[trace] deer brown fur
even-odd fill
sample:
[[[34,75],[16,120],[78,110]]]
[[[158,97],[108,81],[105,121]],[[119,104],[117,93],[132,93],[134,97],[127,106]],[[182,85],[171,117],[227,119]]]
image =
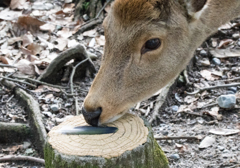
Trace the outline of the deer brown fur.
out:
[[[101,108],[102,112],[99,119],[99,125],[108,122],[115,120],[124,114],[131,107],[138,102],[149,97],[163,87],[177,76],[186,66],[192,57],[195,50],[207,37],[217,30],[219,26],[236,17],[240,14],[240,0],[146,0],[115,0],[110,12],[105,19],[103,24],[105,31],[106,42],[105,49],[100,69],[94,80],[89,92],[84,102],[84,107],[88,113],[94,112],[97,108]],[[145,53],[141,52],[147,41],[154,38],[161,39],[161,46],[154,50],[149,51]]]

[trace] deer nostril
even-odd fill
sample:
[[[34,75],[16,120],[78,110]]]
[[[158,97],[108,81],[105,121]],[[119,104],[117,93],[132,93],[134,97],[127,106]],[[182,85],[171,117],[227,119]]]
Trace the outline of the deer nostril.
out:
[[[86,122],[91,125],[94,126],[98,126],[98,121],[102,111],[102,108],[101,107],[96,109],[95,111],[89,112],[83,107],[82,109],[82,113]]]

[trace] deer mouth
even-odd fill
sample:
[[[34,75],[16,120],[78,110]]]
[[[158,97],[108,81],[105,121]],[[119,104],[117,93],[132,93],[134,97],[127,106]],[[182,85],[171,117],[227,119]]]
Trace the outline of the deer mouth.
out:
[[[105,120],[102,124],[100,120],[101,120],[101,118],[98,122],[98,125],[101,126],[103,124],[105,124],[113,122],[117,120],[122,117],[122,116],[128,112],[128,108],[127,110],[125,110],[119,113],[106,121]]]

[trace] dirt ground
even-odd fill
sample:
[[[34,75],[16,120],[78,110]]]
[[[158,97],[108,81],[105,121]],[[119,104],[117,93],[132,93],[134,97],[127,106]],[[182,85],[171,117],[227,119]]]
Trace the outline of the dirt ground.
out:
[[[240,21],[237,19],[232,22],[220,28],[218,32],[203,43],[203,45],[196,50],[193,60],[187,69],[187,73],[181,73],[177,79],[175,87],[171,88],[165,103],[159,110],[158,116],[152,123],[155,136],[163,137],[164,136],[174,137],[177,139],[158,140],[159,145],[161,146],[169,160],[170,168],[236,168],[240,167],[240,134],[236,131],[240,130],[239,91],[240,86],[226,87],[215,89],[205,90],[193,95],[186,93],[195,91],[199,88],[203,88],[211,86],[230,84],[240,82],[237,78],[240,74],[239,65],[240,57],[227,57],[216,59],[214,52],[217,49],[228,51],[233,50],[240,53],[240,46],[239,31]],[[40,104],[44,124],[47,131],[62,122],[67,118],[75,114],[74,99],[68,97],[57,90],[47,87],[40,86],[31,93]],[[28,118],[24,107],[19,106],[17,99],[14,98],[11,91],[2,86],[0,92],[0,122],[8,122],[27,123]],[[0,157],[11,154],[16,155],[23,155],[40,157],[29,140],[24,141],[26,142],[11,144],[0,144]],[[157,94],[149,99],[142,102],[130,110],[137,115],[143,116],[150,120],[152,119],[153,110],[157,102]],[[96,55],[96,60],[94,60],[95,67],[99,69],[103,49],[103,45],[96,45],[89,47],[89,43],[97,36],[92,36],[92,32],[89,32],[77,42],[86,45],[88,51]],[[93,79],[87,74],[84,78],[76,80],[74,84],[80,86],[76,91],[78,94],[78,105],[81,106]],[[215,103],[218,96],[230,94],[235,95],[237,100],[234,108],[221,108]],[[6,168],[23,167],[41,167],[41,165],[28,162],[11,162],[7,163],[0,163],[0,167]],[[209,130],[226,129],[226,134],[219,135],[214,132],[212,134]],[[99,35],[103,36],[103,30],[101,26],[97,26],[93,31]],[[201,143],[206,137],[211,140],[206,140],[206,146],[201,148]],[[229,133],[230,129],[235,133]],[[189,138],[180,138],[184,136]],[[59,49],[57,53],[61,53]],[[66,86],[66,83],[61,83]]]

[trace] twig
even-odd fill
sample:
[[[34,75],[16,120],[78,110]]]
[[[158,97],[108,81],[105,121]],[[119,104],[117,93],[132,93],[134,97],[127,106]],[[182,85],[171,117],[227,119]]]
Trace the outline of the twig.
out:
[[[155,105],[151,118],[149,122],[152,123],[156,118],[159,112],[159,110],[165,101],[166,98],[168,94],[168,92],[170,88],[175,81],[176,80],[173,80],[163,88],[161,92],[157,98],[156,102],[157,102]]]
[[[203,115],[198,113],[185,111],[180,111],[176,113],[175,116],[175,118],[178,114],[183,113],[185,113],[191,115],[199,116],[202,117]]]
[[[112,0],[107,0],[103,7],[102,7],[98,13],[95,18],[99,18],[100,15],[105,8]]]
[[[14,96],[13,94],[6,102],[7,104],[10,100],[11,102],[11,100]]]
[[[54,88],[63,89],[67,88],[69,87],[58,86],[60,85],[55,85],[44,82],[37,80],[29,78],[21,77],[17,77],[15,78],[24,79],[32,82],[36,82],[35,83],[44,85],[49,86]]]
[[[187,70],[185,69],[183,72],[184,77],[186,81],[186,84],[189,85],[192,83],[189,81],[188,74]]]
[[[91,22],[87,22],[86,24],[82,25],[80,29],[74,34],[72,34],[74,35],[69,37],[69,38],[73,38],[87,30],[96,25],[102,23],[103,19],[98,19],[100,18],[95,19],[95,17],[92,21],[91,19]]]
[[[80,62],[75,66],[73,67],[72,72],[71,74],[69,83],[70,83],[71,94],[73,95],[74,93],[73,94],[74,90],[73,83],[73,78],[75,74],[75,72],[78,67],[79,66],[89,60],[89,57]],[[75,98],[75,103],[76,115],[79,115],[78,102],[77,96],[73,97]]]
[[[212,104],[208,104],[200,108],[196,108],[198,109],[201,109],[211,107],[219,104],[217,103],[210,103]]]
[[[203,137],[197,136],[175,136],[177,137],[169,136],[165,136],[161,137],[155,136],[153,137],[157,140],[175,140],[184,139],[188,139],[201,140],[202,138]]]
[[[193,92],[186,92],[186,94],[193,95],[206,90],[216,89],[220,88],[227,87],[239,86],[240,84],[240,83],[234,83],[232,84],[227,84],[223,85],[213,86],[202,88],[199,89]]]
[[[5,156],[0,158],[0,162],[4,162],[15,161],[24,161],[22,160],[26,161],[25,160],[39,163],[44,164],[45,164],[45,163],[44,159],[36,158],[37,157],[25,156],[21,156],[7,155],[9,156]]]
[[[0,78],[1,78],[11,81],[22,83],[30,86],[34,88],[36,88],[36,85],[34,85],[30,83],[19,80],[6,77],[2,76],[0,76]]]
[[[16,68],[18,67],[12,66],[14,65],[4,64],[0,63],[0,67],[5,67]]]
[[[96,16],[96,17],[90,20],[81,26],[81,28],[71,37],[73,37],[84,32],[85,31],[98,24],[102,23],[103,19],[98,18],[100,17],[100,15],[105,8],[112,0],[107,0],[107,1],[104,5],[100,10]]]

